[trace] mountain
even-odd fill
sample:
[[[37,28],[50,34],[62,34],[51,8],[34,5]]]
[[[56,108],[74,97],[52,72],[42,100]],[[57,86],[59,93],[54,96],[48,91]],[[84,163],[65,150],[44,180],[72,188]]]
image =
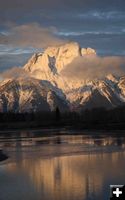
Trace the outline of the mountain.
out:
[[[12,79],[8,80],[0,85],[0,111],[3,112],[11,111],[18,112],[29,112],[46,111],[55,110],[57,106],[62,112],[68,110],[68,103],[64,95],[60,94],[61,92],[57,89],[54,90],[50,83],[49,84],[45,81],[41,81],[33,78],[23,79],[25,78],[19,78],[17,79]]]
[[[28,78],[19,77],[21,78],[6,79],[0,83],[0,110],[5,112],[9,111],[20,112],[27,112],[44,111],[55,110],[57,106],[62,112],[65,111],[72,110],[79,111],[87,108],[90,109],[94,107],[104,107],[108,109],[122,105],[125,103],[125,77],[116,77],[111,74],[103,78],[97,78],[92,80],[76,79],[74,78],[70,79],[62,74],[62,70],[68,68],[76,58],[80,57],[81,59],[85,59],[85,56],[95,56],[97,52],[93,49],[89,48],[81,48],[78,43],[72,42],[59,46],[49,47],[42,53],[34,54],[31,58],[23,68],[24,71],[29,74]]]
[[[24,68],[27,72],[31,74],[31,76],[41,80],[47,80],[53,84],[55,86],[62,89],[64,91],[66,91],[72,88],[77,88],[84,84],[84,79],[82,82],[77,80],[73,80],[69,82],[69,80],[61,74],[62,70],[66,68],[70,64],[78,57],[84,58],[85,55],[96,55],[96,51],[93,49],[89,48],[85,49],[86,48],[80,48],[79,44],[74,42],[72,42],[60,46],[54,47],[48,47],[43,53],[35,54],[32,57],[24,67]]]

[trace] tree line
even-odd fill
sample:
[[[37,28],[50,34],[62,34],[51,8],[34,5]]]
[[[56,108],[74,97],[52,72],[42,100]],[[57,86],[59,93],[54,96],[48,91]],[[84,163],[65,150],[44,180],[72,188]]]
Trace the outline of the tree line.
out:
[[[9,124],[13,123],[17,124],[20,122],[22,122],[28,126],[28,123],[33,125],[37,127],[38,126],[70,126],[80,128],[96,128],[94,129],[100,128],[105,129],[103,128],[113,129],[117,128],[120,129],[124,129],[125,127],[125,106],[122,106],[108,110],[102,107],[98,108],[94,108],[90,110],[88,109],[84,110],[80,112],[69,112],[61,113],[58,107],[56,110],[51,112],[42,112],[22,113],[16,113],[10,112],[4,113],[0,113],[0,124],[5,124],[3,123]]]

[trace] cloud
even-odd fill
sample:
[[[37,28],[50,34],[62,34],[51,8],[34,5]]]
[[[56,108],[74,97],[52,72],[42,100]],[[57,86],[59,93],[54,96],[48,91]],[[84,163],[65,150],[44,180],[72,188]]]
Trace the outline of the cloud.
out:
[[[21,28],[20,24],[24,24],[34,22],[36,22],[42,25],[50,27],[52,26],[57,27],[58,30],[56,36],[54,31],[50,28],[47,28],[51,36],[55,39],[63,38],[76,41],[80,43],[80,45],[85,47],[90,46],[97,49],[100,54],[111,55],[122,55],[124,50],[125,42],[124,26],[125,16],[125,0],[107,0],[103,1],[97,0],[79,0],[75,1],[71,0],[53,0],[51,3],[50,0],[4,0],[0,0],[0,30],[3,33],[0,37],[3,40],[8,44],[7,40],[9,36],[5,36],[6,27],[6,23],[10,21],[17,24]],[[38,48],[42,43],[37,42]],[[14,23],[12,27],[18,27]],[[35,26],[32,32],[35,32]],[[15,40],[13,44],[18,43]],[[32,42],[32,46],[36,45]],[[15,33],[13,37],[18,34]],[[12,45],[13,40],[10,41]],[[15,28],[13,31],[16,32]],[[30,32],[29,35],[33,33]],[[33,39],[35,38],[35,33]],[[43,45],[45,42],[43,40]]]
[[[56,32],[56,29],[53,27],[48,28],[42,27],[37,23],[29,23],[31,24],[26,24],[18,26],[13,26],[13,25],[8,28],[10,28],[8,32],[10,33],[8,34],[0,34],[0,43],[3,44],[15,46],[26,47],[42,48],[45,48],[49,46],[55,45],[59,45],[65,42],[64,40],[60,39],[56,36],[55,37],[54,32]]]
[[[62,31],[64,32],[60,31],[62,32],[57,32],[57,35],[68,37],[69,36],[77,36],[92,35],[97,35],[97,36],[101,35],[105,36],[106,35],[110,36],[111,35],[121,35],[123,31],[123,35],[125,32],[124,28],[121,32],[121,30],[119,31],[101,31],[103,30],[95,31],[73,31],[75,32],[71,31]]]
[[[112,11],[103,11],[105,12],[98,11],[94,11],[83,13],[78,14],[77,17],[83,19],[93,18],[98,19],[102,19],[106,20],[106,19],[108,20],[115,19],[119,20],[117,19],[124,19],[125,17],[125,13],[122,11],[113,10],[115,11],[110,10]]]
[[[5,79],[18,78],[22,78],[20,77],[25,78],[31,77],[29,76],[31,75],[22,68],[18,67],[14,67],[11,69],[7,70],[0,74],[0,79]]]
[[[90,56],[85,56],[83,57],[78,57],[75,59],[74,59],[72,63],[64,68],[61,72],[61,74],[69,78],[82,79],[87,79],[102,78],[111,73],[112,74],[120,76],[124,74],[125,74],[125,57],[110,56],[108,57]]]
[[[100,57],[96,55],[92,55],[81,57],[80,56],[73,60],[72,63],[66,66],[65,67],[61,72],[61,75],[69,79],[70,82],[70,79],[81,80],[85,80],[89,79],[90,80],[98,78],[103,78],[109,74],[112,74],[117,76],[121,76],[125,74],[125,57],[112,56],[106,57]],[[13,67],[13,68],[6,70],[0,73],[0,78],[1,80],[13,78],[26,78],[26,79],[30,78],[31,74],[27,72],[21,67]]]

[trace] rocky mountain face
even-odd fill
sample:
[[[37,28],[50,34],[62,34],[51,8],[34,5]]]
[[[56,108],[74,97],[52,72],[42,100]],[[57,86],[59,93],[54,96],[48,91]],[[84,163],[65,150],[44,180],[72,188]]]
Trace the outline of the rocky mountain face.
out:
[[[96,55],[96,51],[93,49],[89,48],[85,49],[86,48],[79,48],[81,47],[77,44],[79,43],[70,43],[57,47],[49,47],[42,53],[33,55],[32,57],[24,67],[25,70],[31,74],[31,76],[41,80],[47,80],[53,84],[55,86],[62,89],[64,91],[65,91],[72,88],[77,88],[84,84],[84,80],[80,81],[72,80],[68,81],[66,77],[62,76],[61,71],[66,68],[70,64],[78,57],[84,58],[85,55]]]
[[[68,43],[61,46],[52,47],[48,47],[43,53],[34,54],[28,63],[22,68],[31,75],[27,78],[16,78],[5,80],[0,83],[0,111],[30,112],[55,110],[57,106],[62,112],[65,111],[72,110],[79,111],[86,108],[90,109],[94,107],[103,107],[110,108],[115,107],[121,105],[125,103],[125,77],[116,77],[110,74],[104,78],[100,79],[88,80],[69,79],[60,73],[74,61],[78,57],[84,59],[85,56],[95,56],[97,52],[93,49],[89,48],[85,49],[80,47],[77,43]]]
[[[64,95],[59,94],[58,89],[54,91],[53,87],[49,84],[47,82],[38,80],[33,78],[26,79],[22,78],[17,78],[19,79],[12,79],[8,80],[3,84],[0,85],[0,111],[3,112],[11,111],[18,112],[31,112],[46,111],[55,110],[57,106],[62,112],[68,110],[68,104],[66,99]]]

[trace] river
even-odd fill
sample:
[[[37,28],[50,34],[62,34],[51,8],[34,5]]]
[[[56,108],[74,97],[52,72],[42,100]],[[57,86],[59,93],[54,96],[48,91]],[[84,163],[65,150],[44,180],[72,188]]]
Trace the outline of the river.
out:
[[[0,163],[0,200],[101,200],[108,200],[110,193],[110,184],[112,185],[125,184],[125,138],[124,134],[117,134],[103,133],[98,134],[94,133],[87,133],[74,131],[50,130],[44,130],[40,131],[29,131],[7,132],[0,133],[0,147],[10,158]]]

